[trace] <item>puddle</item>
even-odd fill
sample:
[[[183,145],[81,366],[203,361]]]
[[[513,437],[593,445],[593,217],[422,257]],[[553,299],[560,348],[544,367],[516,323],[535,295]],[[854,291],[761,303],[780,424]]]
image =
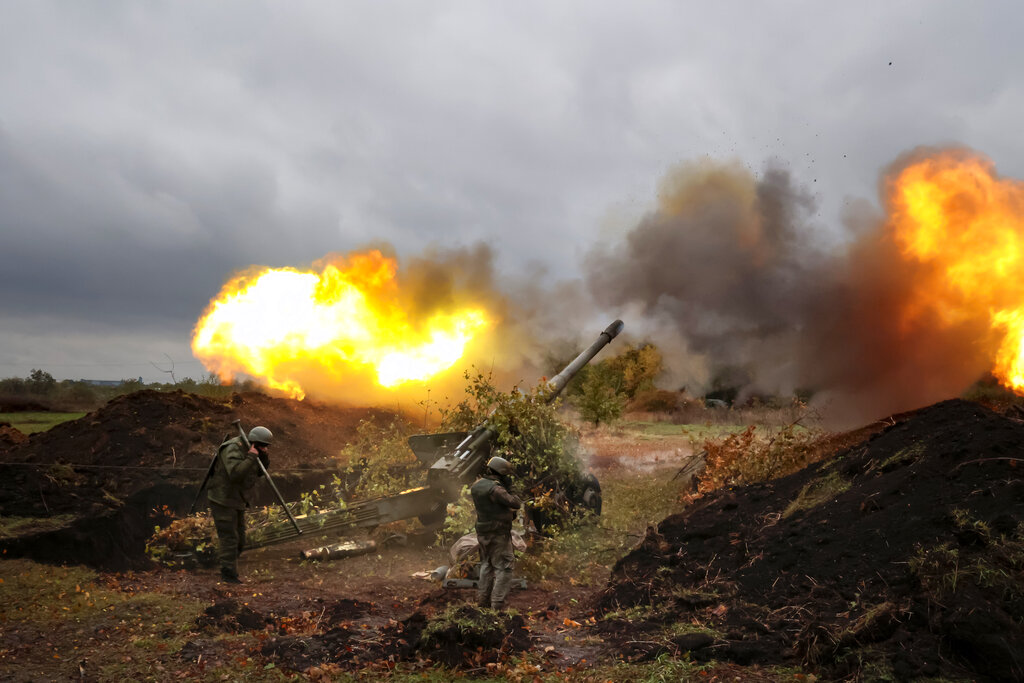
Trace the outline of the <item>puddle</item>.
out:
[[[635,452],[596,454],[592,455],[589,460],[589,467],[593,469],[611,469],[620,468],[638,472],[648,473],[660,469],[673,467],[677,468],[682,466],[688,458],[692,456],[692,449],[688,447],[676,447],[668,449],[646,450]]]

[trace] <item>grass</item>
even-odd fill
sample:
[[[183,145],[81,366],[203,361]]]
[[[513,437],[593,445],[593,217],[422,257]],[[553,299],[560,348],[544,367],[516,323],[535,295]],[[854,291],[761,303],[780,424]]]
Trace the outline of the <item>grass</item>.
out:
[[[26,434],[30,434],[42,431],[46,431],[55,426],[64,422],[79,419],[88,413],[82,412],[9,412],[0,414],[0,422],[8,422],[13,427]]]
[[[851,483],[835,472],[830,473],[814,481],[802,488],[798,495],[782,513],[784,519],[799,511],[812,508],[833,498],[850,488]]]
[[[108,588],[98,574],[84,567],[56,567],[19,559],[0,561],[0,618],[5,636],[0,642],[0,679],[79,680],[81,666],[87,680],[125,680],[152,681],[173,680],[182,672],[190,680],[219,681],[223,680],[286,681],[286,675],[272,667],[267,669],[261,657],[250,655],[259,643],[253,634],[229,634],[213,636],[225,644],[224,651],[231,652],[230,661],[212,661],[200,671],[182,671],[182,662],[174,655],[190,638],[194,638],[195,620],[209,604],[192,597],[154,592],[124,592]]]
[[[927,591],[938,601],[968,584],[999,594],[1005,599],[1014,600],[1024,596],[1024,522],[1010,535],[996,534],[983,522],[973,518],[967,510],[953,509],[951,515],[953,524],[960,532],[971,531],[979,541],[975,546],[953,547],[948,542],[932,547],[918,546],[914,556],[909,559],[909,567]]]
[[[718,424],[676,424],[658,421],[623,421],[617,424],[616,428],[630,433],[630,436],[649,437],[666,437],[677,436],[697,438],[710,438],[741,431],[746,427],[742,425]]]
[[[10,538],[26,534],[38,533],[62,528],[76,519],[74,514],[63,514],[50,517],[22,517],[0,516],[0,538]]]
[[[79,677],[78,664],[82,661],[87,672],[104,680],[155,680],[166,674],[160,661],[152,658],[155,653],[172,653],[182,646],[192,623],[203,608],[201,601],[155,593],[132,595],[101,586],[95,572],[81,567],[55,567],[22,560],[6,560],[3,564],[3,578],[0,582],[0,622],[4,623],[7,636],[0,650],[0,674],[29,671],[61,678]],[[33,641],[33,647],[15,647]]]
[[[898,451],[883,461],[878,465],[877,469],[884,471],[913,462],[919,458],[925,451],[925,446],[921,443],[915,443]]]
[[[686,487],[686,482],[672,480],[673,468],[638,473],[622,470],[612,470],[601,475],[603,510],[600,518],[563,531],[548,539],[517,561],[517,568],[529,581],[542,582],[550,579],[556,582],[568,580],[574,585],[592,586],[606,580],[611,564],[639,542],[649,524],[657,524],[668,515],[681,510],[680,496]]]

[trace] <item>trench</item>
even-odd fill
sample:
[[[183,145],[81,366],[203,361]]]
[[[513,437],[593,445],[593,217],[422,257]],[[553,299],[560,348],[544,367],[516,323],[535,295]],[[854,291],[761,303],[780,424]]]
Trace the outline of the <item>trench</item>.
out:
[[[67,524],[61,527],[0,538],[0,555],[4,558],[24,558],[48,564],[78,564],[105,571],[120,571],[146,569],[155,566],[146,553],[146,543],[157,525],[164,526],[175,518],[187,515],[198,488],[198,483],[191,479],[184,481],[177,477],[158,477],[138,482],[134,492],[126,497],[120,506],[100,512],[81,513]],[[331,482],[337,472],[333,470],[310,470],[299,473],[283,473],[274,475],[274,481],[285,500],[291,502],[299,499],[302,493]],[[276,505],[276,498],[269,486],[260,484],[253,492],[250,502],[253,506]],[[205,509],[206,501],[204,493],[197,503],[197,510]]]

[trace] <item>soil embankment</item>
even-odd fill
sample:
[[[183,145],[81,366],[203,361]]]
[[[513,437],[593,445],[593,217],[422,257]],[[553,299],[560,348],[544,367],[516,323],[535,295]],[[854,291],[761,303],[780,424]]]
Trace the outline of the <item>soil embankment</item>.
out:
[[[601,627],[633,657],[641,660],[666,652],[691,651],[696,658],[767,664],[802,664],[821,669],[830,676],[863,675],[867,667],[900,680],[943,673],[987,680],[1024,680],[1024,465],[1019,458],[1024,425],[971,402],[952,400],[925,408],[857,445],[793,475],[767,483],[716,492],[688,512],[668,517],[615,566],[611,582],[597,602],[604,613],[640,606],[647,608],[642,623],[608,617]],[[679,634],[678,624],[702,625]]]

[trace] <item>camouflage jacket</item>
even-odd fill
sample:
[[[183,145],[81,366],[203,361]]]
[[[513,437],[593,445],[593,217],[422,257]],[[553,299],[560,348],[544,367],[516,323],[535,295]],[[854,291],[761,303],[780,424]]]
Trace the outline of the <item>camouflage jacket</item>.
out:
[[[477,513],[476,529],[478,533],[486,533],[511,530],[516,511],[522,506],[521,500],[510,492],[490,475],[486,475],[473,484],[470,491]]]
[[[262,473],[256,463],[256,459],[248,456],[240,436],[226,441],[219,447],[216,464],[208,486],[208,499],[212,502],[235,509],[243,509],[249,505],[245,495],[254,485]]]

